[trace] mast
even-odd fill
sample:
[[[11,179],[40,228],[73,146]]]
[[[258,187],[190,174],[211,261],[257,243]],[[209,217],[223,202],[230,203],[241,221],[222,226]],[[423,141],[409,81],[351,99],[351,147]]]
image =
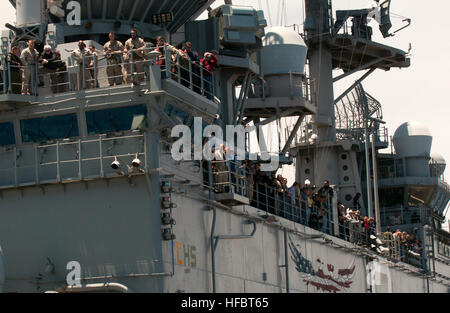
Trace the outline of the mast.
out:
[[[308,42],[310,52],[308,56],[311,81],[313,82],[313,89],[316,97],[316,101],[318,112],[314,119],[318,132],[317,134],[321,142],[328,141],[335,141],[336,137],[334,105],[334,99],[332,69],[332,55],[324,43],[324,39],[331,36],[332,12],[331,0],[305,0],[305,7],[306,13],[305,28],[306,38]]]

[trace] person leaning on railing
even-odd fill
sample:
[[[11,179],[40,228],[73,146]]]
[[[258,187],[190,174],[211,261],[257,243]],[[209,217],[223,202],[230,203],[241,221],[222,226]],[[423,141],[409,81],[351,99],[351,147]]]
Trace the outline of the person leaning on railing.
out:
[[[169,75],[167,75],[166,66],[166,61],[165,50],[168,49],[172,55],[177,53],[177,49],[171,45],[167,43],[166,42],[163,36],[158,36],[157,39],[157,47],[153,51],[157,51],[161,54],[156,58],[156,65],[159,65],[161,69],[161,77],[164,79],[169,77]],[[168,59],[171,60],[171,58]]]
[[[188,55],[183,52],[182,48],[179,44],[175,50],[172,50],[171,57],[171,76],[173,80],[182,82],[181,84],[190,89],[189,74],[184,74],[185,72],[189,73],[189,59]],[[187,79],[183,78],[183,76],[186,77],[187,75]]]
[[[129,83],[131,82],[131,75],[133,75],[132,71],[137,73],[137,82],[143,82],[145,78],[144,74],[145,62],[144,54],[146,45],[143,39],[137,36],[137,30],[133,28],[130,32],[131,38],[126,41],[124,47],[124,60],[126,64],[125,68],[127,73],[126,76],[126,82]]]
[[[203,72],[204,86],[204,90],[208,99],[211,100],[213,99],[213,73],[215,68],[218,64],[218,60],[215,54],[214,54],[210,52],[205,52],[203,57],[200,61],[200,62],[204,69]]]
[[[108,77],[108,82],[110,86],[119,85],[123,84],[122,63],[122,57],[124,48],[123,44],[119,41],[115,39],[115,32],[110,32],[108,36],[110,40],[104,46],[104,52],[107,64],[106,72]]]
[[[75,90],[82,89],[84,88],[84,83],[86,83],[85,87],[90,88],[89,82],[91,81],[90,72],[87,68],[87,63],[91,55],[90,51],[86,49],[86,45],[81,39],[78,43],[79,49],[72,51],[72,57],[78,66],[78,85],[75,86]]]
[[[56,55],[52,50],[51,46],[47,45],[45,47],[44,45],[44,50],[41,54],[40,58],[42,61],[43,69],[42,67],[41,74],[43,74],[39,76],[40,86],[44,86],[44,76],[45,74],[49,74],[50,78],[50,83],[52,92],[55,93],[57,92],[57,84],[58,84],[56,71],[57,71],[58,66],[56,62]]]
[[[11,81],[11,91],[8,83],[8,93],[21,94],[21,87],[22,81],[21,72],[22,62],[19,56],[19,48],[17,45],[13,45],[11,49],[6,58],[7,66],[10,71]],[[6,78],[4,82],[7,82]]]
[[[192,50],[192,43],[188,41],[183,48],[183,52],[189,57],[192,63],[191,67],[192,71],[192,83],[193,91],[197,93],[201,93],[200,85],[201,87],[200,78],[200,67],[199,63],[200,61],[198,52]],[[190,80],[189,76],[189,72],[185,71],[181,73],[183,78],[183,75],[187,75],[186,79],[189,81]]]
[[[338,202],[338,215],[339,233],[339,238],[346,240],[347,236],[348,238],[345,222],[346,218],[345,220],[346,211],[345,207],[342,203]]]
[[[94,45],[90,45],[88,48],[89,52],[90,52],[90,56],[88,57],[87,64],[88,71],[90,72],[91,81],[89,82],[90,86],[94,87],[95,88],[99,87],[98,78],[98,66],[95,66],[96,60],[98,60],[98,56],[101,52],[100,51],[96,49]]]

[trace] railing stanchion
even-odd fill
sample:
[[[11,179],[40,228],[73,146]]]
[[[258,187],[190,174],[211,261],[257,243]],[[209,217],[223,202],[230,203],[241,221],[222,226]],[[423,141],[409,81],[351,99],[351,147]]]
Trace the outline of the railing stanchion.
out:
[[[192,62],[190,59],[189,64],[189,81],[190,89],[193,90],[193,81],[192,74],[193,76],[192,70],[193,70],[192,66]]]
[[[130,70],[130,81],[132,81],[134,76],[134,57],[133,48],[130,52],[130,68],[129,66]]]
[[[68,58],[67,71],[68,82],[69,86],[68,90],[71,91],[73,91],[72,77],[70,76],[72,76],[70,72],[70,70],[72,67],[71,63],[71,58]]]
[[[203,66],[200,66],[200,80],[201,94],[204,95],[204,83]]]
[[[17,147],[14,147],[14,157],[13,155],[14,159],[14,163],[13,161],[14,167],[14,184],[16,188],[18,185],[17,168]]]
[[[60,167],[60,152],[59,154],[60,143],[58,140],[56,146],[56,151],[57,173],[57,178],[56,176],[57,182],[61,182]]]
[[[99,138],[99,150],[100,168],[100,175],[103,179],[104,177],[103,160],[103,146],[102,141],[103,137],[101,135]]]
[[[181,71],[180,60],[180,56],[181,55],[177,54],[176,59],[177,65],[176,63],[177,67],[177,72],[178,80],[177,78],[179,85],[181,82]]]
[[[11,69],[11,65],[8,61],[8,87],[9,93],[13,93],[12,84],[13,84],[12,81]],[[20,74],[20,70],[19,68],[19,72]]]
[[[85,64],[86,58],[84,52],[82,55],[82,62],[81,66],[82,74],[82,85],[83,89],[86,89],[86,62]]]
[[[267,185],[265,185],[265,204],[266,212],[267,214],[269,210],[268,205],[268,196],[267,189]]]
[[[27,92],[31,92],[32,95],[34,95],[34,68],[33,70],[32,65],[27,65],[27,66],[29,70],[29,79],[28,83],[26,87]],[[24,77],[24,79],[28,79],[28,77]]]
[[[5,95],[7,92],[7,86],[6,81],[7,73],[6,58],[4,55],[2,59],[3,65],[3,91]],[[9,62],[8,64],[8,69],[9,67]],[[7,81],[10,82],[10,79]],[[9,70],[8,72],[10,72]]]
[[[81,139],[79,139],[78,142],[78,175],[80,180],[84,179],[83,178],[82,173],[82,148]]]
[[[38,186],[39,183],[39,170],[38,153],[38,145],[36,144],[34,144],[34,148],[35,164],[35,181]]]
[[[94,60],[93,58],[94,64],[94,87],[96,88],[100,87],[98,85],[97,69],[98,71],[98,61],[97,54],[94,54]]]

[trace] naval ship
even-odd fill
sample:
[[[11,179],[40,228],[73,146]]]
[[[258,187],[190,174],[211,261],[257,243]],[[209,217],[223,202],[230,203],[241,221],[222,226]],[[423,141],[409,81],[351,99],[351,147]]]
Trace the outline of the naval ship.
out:
[[[305,18],[302,29],[289,27],[268,27],[263,11],[228,1],[212,10],[213,0],[134,0],[8,0],[16,11],[16,24],[7,24],[1,36],[0,155],[0,292],[11,293],[139,292],[160,293],[309,293],[450,292],[450,234],[442,228],[443,212],[449,203],[450,189],[444,179],[445,161],[440,155],[431,154],[432,136],[425,126],[410,121],[398,127],[391,141],[384,123],[381,103],[365,91],[362,81],[375,71],[411,67],[410,53],[371,40],[375,31],[388,38],[408,25],[409,19],[396,29],[390,21],[390,0],[377,2],[372,8],[334,11],[332,0],[304,0]],[[328,179],[327,196],[318,203],[325,206],[322,227],[312,226],[309,219],[319,205],[273,189],[268,183],[257,185],[253,167],[258,166],[269,177],[288,164],[295,169],[296,182],[319,186]],[[111,30],[123,44],[133,28],[146,43],[140,57],[133,47],[120,58],[122,74],[115,74],[121,83],[110,85],[103,47]],[[57,70],[47,73],[40,63],[15,66],[5,59],[13,44],[23,50],[31,38],[39,52],[47,45],[62,56]],[[341,207],[359,209],[362,216],[373,217],[377,224],[373,234],[363,240],[361,223],[342,222]],[[212,72],[177,49],[189,41],[201,60],[206,52],[214,53],[218,61]],[[414,235],[423,245],[410,250],[391,234],[398,230]],[[215,157],[204,158],[207,137],[218,137],[221,129],[230,139],[212,149]],[[360,75],[341,95],[335,95],[333,84],[351,75]],[[97,52],[92,55],[73,58],[80,39]],[[276,124],[277,149],[268,149],[270,136],[263,128]],[[18,71],[29,74],[29,93],[22,93]],[[157,37],[162,35],[170,45],[158,46]],[[368,25],[369,18],[377,19],[379,30]],[[206,11],[207,19],[197,18]]]

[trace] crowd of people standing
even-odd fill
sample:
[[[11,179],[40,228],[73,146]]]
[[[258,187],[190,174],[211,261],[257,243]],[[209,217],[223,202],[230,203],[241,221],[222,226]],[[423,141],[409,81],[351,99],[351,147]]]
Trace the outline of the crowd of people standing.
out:
[[[347,208],[341,203],[337,202],[338,235],[333,229],[332,199],[336,196],[328,180],[324,180],[322,187],[312,185],[308,179],[302,184],[295,182],[289,187],[286,178],[274,172],[265,172],[261,170],[261,164],[255,161],[246,160],[237,162],[235,154],[229,153],[225,146],[221,144],[220,151],[216,151],[213,166],[214,183],[216,187],[215,191],[220,193],[232,190],[249,197],[250,205],[271,214],[285,218],[310,227],[319,231],[337,236],[342,239],[367,248],[381,254],[388,255],[395,259],[419,265],[422,254],[422,244],[419,238],[411,234],[398,230],[394,233],[390,233],[389,226],[384,233],[378,234],[376,230],[376,223],[374,218],[361,215],[360,197],[362,193],[357,193],[353,199],[351,207]]]
[[[202,59],[193,49],[191,42],[186,42],[184,47],[176,48],[165,41],[164,37],[158,36],[156,43],[156,47],[148,48],[146,42],[137,35],[137,30],[133,28],[130,32],[130,38],[123,44],[117,39],[114,32],[108,33],[109,41],[105,43],[102,50],[97,50],[94,45],[87,46],[83,40],[78,41],[78,49],[70,50],[72,65],[78,67],[75,79],[69,79],[67,68],[68,63],[61,60],[61,52],[53,50],[51,46],[45,45],[41,53],[36,49],[34,40],[27,40],[27,47],[21,51],[18,45],[14,44],[6,57],[6,62],[3,66],[10,69],[10,75],[2,77],[7,86],[7,92],[26,95],[38,95],[38,87],[44,87],[44,76],[48,76],[52,94],[72,90],[88,89],[99,87],[98,76],[98,61],[106,59],[106,73],[109,86],[133,83],[138,84],[145,80],[146,71],[145,66],[151,51],[158,52],[154,62],[161,67],[162,78],[172,78],[176,80],[180,80],[183,85],[205,95],[209,99],[213,99],[213,73],[218,64],[217,56],[210,52],[205,52]],[[12,82],[7,82],[9,77]],[[169,56],[164,55],[169,52]]]

